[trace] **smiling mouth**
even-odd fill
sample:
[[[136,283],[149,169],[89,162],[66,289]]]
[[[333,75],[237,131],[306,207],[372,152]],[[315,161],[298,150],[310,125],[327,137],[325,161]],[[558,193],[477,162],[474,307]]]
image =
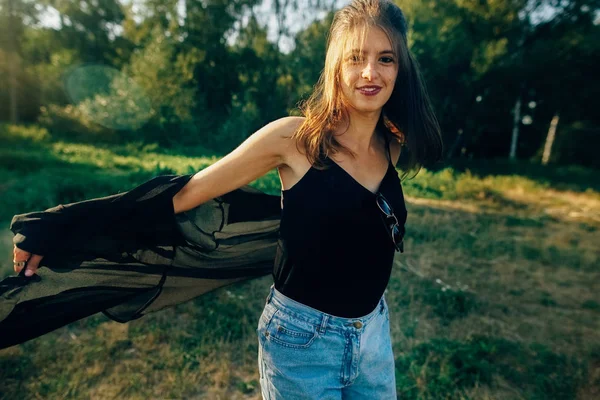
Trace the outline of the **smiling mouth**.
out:
[[[356,89],[363,94],[368,95],[373,95],[378,93],[381,91],[381,87],[376,87],[378,88],[372,87],[365,87],[361,88]]]

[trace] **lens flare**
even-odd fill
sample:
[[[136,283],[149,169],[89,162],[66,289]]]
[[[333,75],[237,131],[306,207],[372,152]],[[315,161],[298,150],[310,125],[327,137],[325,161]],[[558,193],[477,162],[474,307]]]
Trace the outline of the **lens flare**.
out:
[[[85,117],[98,124],[111,129],[122,130],[134,130],[143,126],[151,117],[154,113],[149,98],[141,86],[136,83],[134,79],[114,68],[102,65],[88,64],[77,66],[69,70],[65,75],[65,90],[73,105],[78,108]]]

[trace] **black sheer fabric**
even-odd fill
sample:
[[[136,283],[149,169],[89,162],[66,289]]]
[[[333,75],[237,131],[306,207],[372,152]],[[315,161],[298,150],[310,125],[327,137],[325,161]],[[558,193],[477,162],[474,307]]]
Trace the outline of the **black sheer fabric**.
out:
[[[100,311],[116,321],[125,322],[141,317],[146,314],[182,303],[221,287],[245,280],[271,274],[273,266],[280,216],[280,199],[247,186],[240,188],[183,213],[174,215],[172,198],[190,179],[192,175],[156,177],[125,193],[54,207],[45,211],[14,215],[10,228],[14,234],[13,242],[28,252],[45,255],[35,276],[27,278],[23,272],[0,281],[0,349],[21,343]]]

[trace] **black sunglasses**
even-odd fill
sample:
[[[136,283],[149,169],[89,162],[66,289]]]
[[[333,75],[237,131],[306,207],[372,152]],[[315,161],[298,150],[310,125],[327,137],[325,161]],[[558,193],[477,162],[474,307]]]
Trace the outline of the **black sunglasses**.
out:
[[[379,208],[385,215],[384,223],[385,223],[387,229],[389,229],[396,251],[404,252],[404,248],[403,243],[404,233],[401,229],[399,222],[390,204],[381,193],[377,193],[376,202]]]

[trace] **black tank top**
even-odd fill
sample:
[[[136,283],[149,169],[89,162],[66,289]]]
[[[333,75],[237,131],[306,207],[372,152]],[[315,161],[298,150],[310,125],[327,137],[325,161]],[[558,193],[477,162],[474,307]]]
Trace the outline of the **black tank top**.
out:
[[[381,212],[376,203],[376,195],[357,181],[329,157],[324,159],[329,168],[321,171],[312,167],[290,190],[282,190],[282,200],[283,204],[277,250],[273,274],[275,288],[285,295],[301,303],[326,313],[347,318],[362,317],[375,309],[389,281],[395,251],[391,237],[382,221]],[[388,169],[380,184],[379,190],[391,204],[403,230],[407,215],[401,183],[390,156],[388,140],[386,135],[386,146],[388,154]]]

